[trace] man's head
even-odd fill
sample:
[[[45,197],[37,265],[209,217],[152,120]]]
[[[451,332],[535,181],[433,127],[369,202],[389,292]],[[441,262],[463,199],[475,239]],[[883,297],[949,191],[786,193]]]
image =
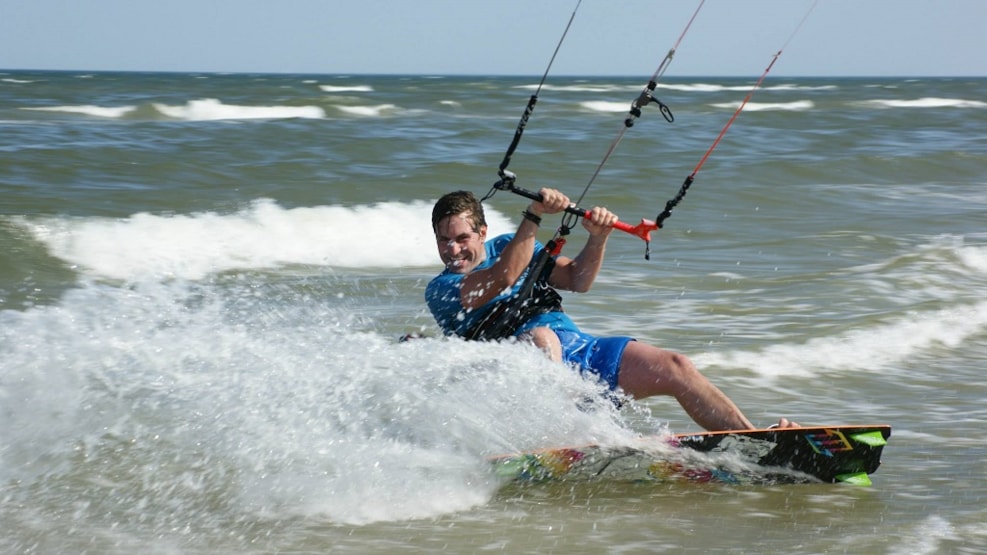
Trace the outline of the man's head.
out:
[[[442,196],[433,207],[432,216],[432,224],[439,255],[447,269],[455,273],[468,273],[485,260],[486,253],[484,245],[486,238],[487,227],[482,205],[474,195],[467,191],[456,191]]]
[[[479,200],[470,191],[455,191],[444,195],[435,203],[432,213],[432,221],[433,231],[437,230],[438,223],[446,217],[468,213],[471,227],[476,232],[480,232],[481,227],[487,227],[483,207]]]

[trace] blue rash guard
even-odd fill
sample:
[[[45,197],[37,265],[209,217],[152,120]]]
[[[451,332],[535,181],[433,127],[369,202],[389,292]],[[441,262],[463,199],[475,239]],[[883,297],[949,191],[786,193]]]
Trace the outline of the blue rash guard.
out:
[[[537,327],[550,327],[561,341],[564,362],[582,371],[587,371],[603,381],[612,389],[616,389],[620,364],[626,344],[634,339],[627,337],[612,337],[600,338],[581,332],[574,322],[562,311],[554,311],[533,316],[523,323],[514,334],[515,337]],[[463,336],[492,309],[497,302],[507,299],[519,290],[526,275],[526,270],[510,290],[506,290],[479,309],[467,309],[462,305],[460,291],[465,274],[452,273],[447,269],[430,281],[426,288],[425,297],[430,311],[445,334]],[[493,265],[514,234],[504,234],[485,242],[486,259],[475,269],[485,269]],[[545,247],[536,241],[534,256],[536,258]]]

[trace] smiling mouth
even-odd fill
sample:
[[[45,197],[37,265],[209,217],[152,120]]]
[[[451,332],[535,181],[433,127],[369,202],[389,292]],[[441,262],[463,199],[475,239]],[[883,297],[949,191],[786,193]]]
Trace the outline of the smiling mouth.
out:
[[[464,269],[467,265],[468,262],[466,258],[454,258],[456,259],[451,259],[446,262],[446,267],[451,270],[456,271]]]

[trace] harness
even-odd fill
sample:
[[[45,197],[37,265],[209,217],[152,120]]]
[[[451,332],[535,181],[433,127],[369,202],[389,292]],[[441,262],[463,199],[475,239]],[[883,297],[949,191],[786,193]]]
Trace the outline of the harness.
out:
[[[508,298],[497,302],[485,316],[463,335],[464,339],[486,341],[503,339],[512,336],[526,322],[535,316],[551,312],[562,312],[562,296],[547,283],[555,263],[550,249],[546,248],[528,264],[527,275],[519,290]]]

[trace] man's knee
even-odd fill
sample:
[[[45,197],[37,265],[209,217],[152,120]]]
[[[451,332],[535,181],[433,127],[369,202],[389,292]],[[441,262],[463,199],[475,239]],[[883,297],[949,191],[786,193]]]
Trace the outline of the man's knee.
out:
[[[627,347],[627,353],[634,353],[631,357],[625,358],[633,358],[645,363],[645,366],[654,371],[662,372],[663,371],[669,372],[694,371],[695,367],[690,358],[680,353],[641,343],[630,343]]]
[[[695,366],[687,356],[679,353],[669,351],[665,351],[668,366],[674,370],[688,372],[695,371]]]
[[[538,327],[530,330],[525,334],[530,341],[537,347],[546,353],[552,360],[561,361],[561,343],[558,337],[552,329],[547,327]]]

